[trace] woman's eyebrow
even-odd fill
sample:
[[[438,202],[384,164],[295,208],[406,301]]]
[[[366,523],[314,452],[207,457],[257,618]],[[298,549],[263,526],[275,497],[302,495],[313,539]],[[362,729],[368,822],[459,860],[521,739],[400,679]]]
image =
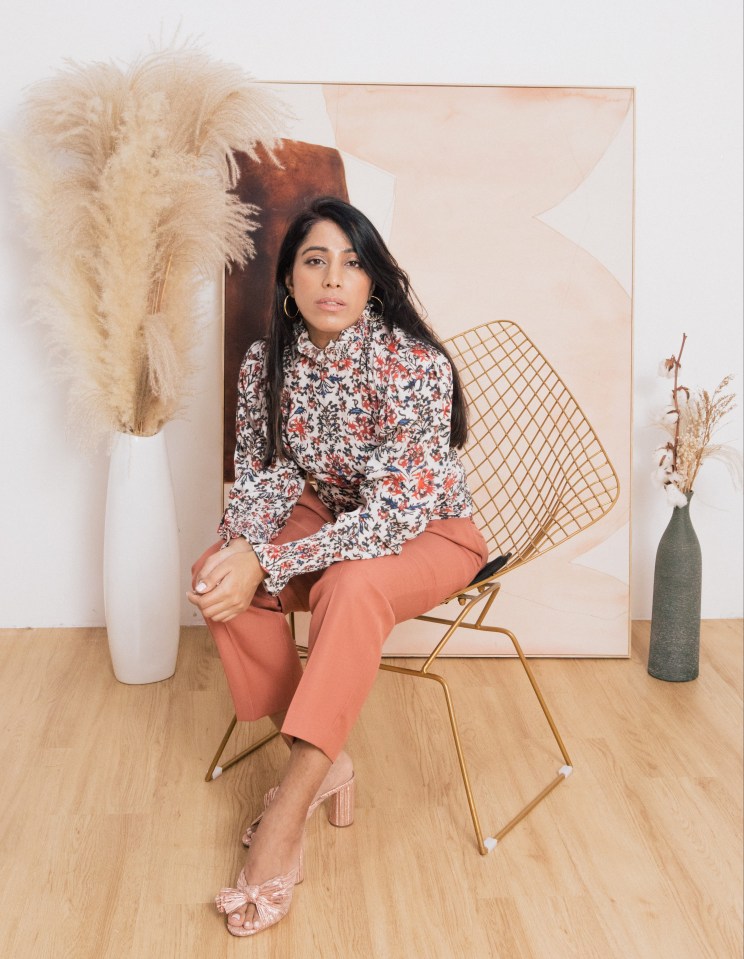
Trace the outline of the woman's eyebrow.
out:
[[[330,252],[329,247],[319,246],[309,246],[302,250],[302,255],[304,255],[311,251]],[[351,248],[346,249],[339,251],[344,254],[349,253],[355,253],[355,249]]]

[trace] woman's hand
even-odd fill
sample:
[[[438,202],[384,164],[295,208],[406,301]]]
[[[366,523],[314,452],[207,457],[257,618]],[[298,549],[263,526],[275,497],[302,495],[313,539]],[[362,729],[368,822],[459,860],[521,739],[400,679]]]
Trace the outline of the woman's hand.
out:
[[[194,589],[186,595],[188,600],[200,609],[204,617],[219,622],[226,622],[248,609],[255,593],[265,575],[251,547],[244,538],[239,538],[231,541],[227,547],[209,556],[196,577]]]

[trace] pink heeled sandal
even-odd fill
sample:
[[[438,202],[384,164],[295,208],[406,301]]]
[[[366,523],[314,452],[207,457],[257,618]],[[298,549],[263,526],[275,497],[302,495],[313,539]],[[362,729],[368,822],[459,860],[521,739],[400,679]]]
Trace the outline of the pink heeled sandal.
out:
[[[298,866],[287,875],[275,877],[259,885],[249,885],[242,870],[237,881],[237,887],[224,887],[215,898],[215,903],[219,912],[228,915],[227,929],[230,934],[239,937],[245,937],[256,934],[281,920],[289,911],[295,885],[303,880],[303,858],[301,852]],[[237,911],[251,904],[255,906],[257,918],[248,926],[244,923],[230,922],[230,918],[239,921],[240,917]]]
[[[316,797],[310,805],[307,815],[308,820],[320,804],[328,800],[328,821],[335,827],[346,827],[353,823],[355,791],[354,771],[348,780]],[[242,835],[241,840],[245,847],[250,847],[253,836],[263,816],[263,811],[255,818]],[[276,786],[269,790],[263,797],[265,811],[273,800],[280,787]]]

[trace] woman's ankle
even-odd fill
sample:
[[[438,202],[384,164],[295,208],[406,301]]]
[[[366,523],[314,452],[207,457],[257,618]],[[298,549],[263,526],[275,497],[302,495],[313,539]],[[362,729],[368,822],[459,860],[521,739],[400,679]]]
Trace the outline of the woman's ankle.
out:
[[[337,757],[328,770],[316,794],[316,798],[344,783],[348,781],[353,774],[353,763],[350,756],[346,751],[342,751]]]

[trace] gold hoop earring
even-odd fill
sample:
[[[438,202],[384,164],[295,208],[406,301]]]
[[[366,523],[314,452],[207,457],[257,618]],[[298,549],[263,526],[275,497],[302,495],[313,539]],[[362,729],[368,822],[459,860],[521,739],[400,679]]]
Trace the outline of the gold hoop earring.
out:
[[[382,301],[378,296],[374,295],[370,295],[369,300],[367,305],[369,310],[369,305],[370,301],[375,300],[379,303],[380,307],[379,311],[375,312],[377,316],[382,317],[384,312],[384,305]]]
[[[298,307],[295,314],[289,314],[287,307],[287,302],[291,297],[288,295],[284,297],[283,308],[284,313],[288,318],[292,320],[298,317],[300,312]]]

